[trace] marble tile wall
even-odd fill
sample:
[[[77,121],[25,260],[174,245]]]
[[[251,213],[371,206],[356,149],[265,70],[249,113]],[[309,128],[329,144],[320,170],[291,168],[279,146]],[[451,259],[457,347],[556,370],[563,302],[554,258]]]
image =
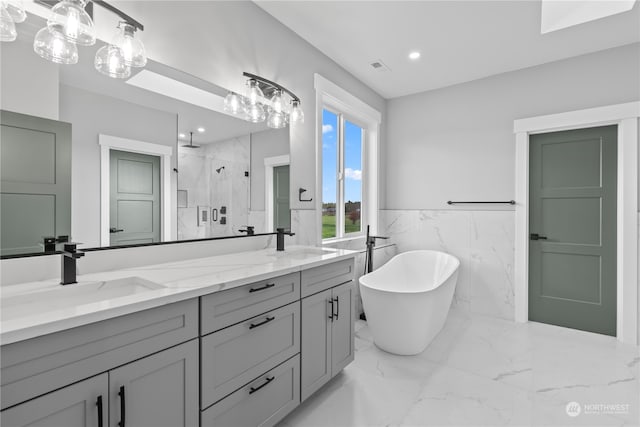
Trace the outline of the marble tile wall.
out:
[[[396,244],[398,253],[419,249],[432,249],[451,253],[460,259],[461,267],[454,297],[454,306],[472,312],[512,320],[514,319],[514,289],[515,215],[514,211],[411,210],[381,210],[379,216],[379,233],[393,237],[391,242]]]
[[[248,210],[250,189],[250,180],[244,173],[250,170],[250,143],[249,134],[228,140],[209,144],[203,144],[200,148],[194,149],[179,147],[178,154],[178,167],[179,171],[178,188],[188,192],[188,207],[178,208],[178,240],[212,237],[240,235],[239,230],[249,223],[249,214]],[[197,225],[197,206],[207,206],[211,209],[216,208],[220,212],[220,207],[225,206],[227,210],[226,215],[218,214],[218,218],[225,215],[227,224],[222,224],[218,221]],[[219,172],[215,171],[223,167]]]

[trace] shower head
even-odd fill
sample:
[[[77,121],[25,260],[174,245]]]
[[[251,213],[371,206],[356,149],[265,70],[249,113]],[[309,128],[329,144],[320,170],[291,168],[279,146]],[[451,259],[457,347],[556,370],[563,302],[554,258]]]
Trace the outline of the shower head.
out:
[[[221,167],[216,169],[216,171],[218,174],[222,172],[221,171],[225,169],[225,166],[221,166]]]
[[[190,132],[190,140],[189,144],[185,144],[181,146],[183,147],[188,148],[200,148],[200,146],[198,145],[193,145],[193,132]]]

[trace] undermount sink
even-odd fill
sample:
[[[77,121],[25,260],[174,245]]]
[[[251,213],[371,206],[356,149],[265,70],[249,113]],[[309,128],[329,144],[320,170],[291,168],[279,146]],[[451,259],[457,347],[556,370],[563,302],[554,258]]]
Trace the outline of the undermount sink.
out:
[[[136,277],[128,277],[106,281],[90,281],[67,285],[58,285],[54,288],[49,287],[45,290],[40,290],[14,295],[3,295],[1,300],[2,304],[2,320],[4,321],[34,313],[40,313],[75,307],[85,304],[96,303],[122,297],[137,295],[146,292],[165,288],[164,286]]]

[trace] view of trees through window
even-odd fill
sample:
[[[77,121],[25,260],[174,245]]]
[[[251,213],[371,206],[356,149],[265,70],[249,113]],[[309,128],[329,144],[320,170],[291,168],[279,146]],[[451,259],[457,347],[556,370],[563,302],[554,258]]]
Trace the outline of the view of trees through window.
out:
[[[359,126],[347,120],[340,114],[324,109],[322,127],[323,136],[322,141],[323,145],[322,204],[322,239],[342,237],[350,233],[356,233],[362,230],[361,218],[362,210],[362,158],[364,130]]]

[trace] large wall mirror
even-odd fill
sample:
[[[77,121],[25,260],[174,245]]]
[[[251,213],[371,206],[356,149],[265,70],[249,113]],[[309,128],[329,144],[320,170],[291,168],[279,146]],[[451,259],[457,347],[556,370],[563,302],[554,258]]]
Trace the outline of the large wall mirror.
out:
[[[83,248],[113,246],[245,235],[249,225],[255,233],[270,232],[276,227],[290,227],[289,194],[289,129],[270,129],[264,123],[254,124],[223,112],[225,89],[182,72],[152,61],[125,80],[113,79],[96,72],[93,63],[94,54],[103,44],[82,48],[79,63],[74,65],[56,65],[35,55],[32,48],[34,33],[45,25],[44,20],[30,15],[26,23],[20,25],[18,39],[11,43],[3,43],[1,53],[2,98],[1,157],[1,256],[9,256],[42,253],[45,249],[44,237],[68,236]]]

